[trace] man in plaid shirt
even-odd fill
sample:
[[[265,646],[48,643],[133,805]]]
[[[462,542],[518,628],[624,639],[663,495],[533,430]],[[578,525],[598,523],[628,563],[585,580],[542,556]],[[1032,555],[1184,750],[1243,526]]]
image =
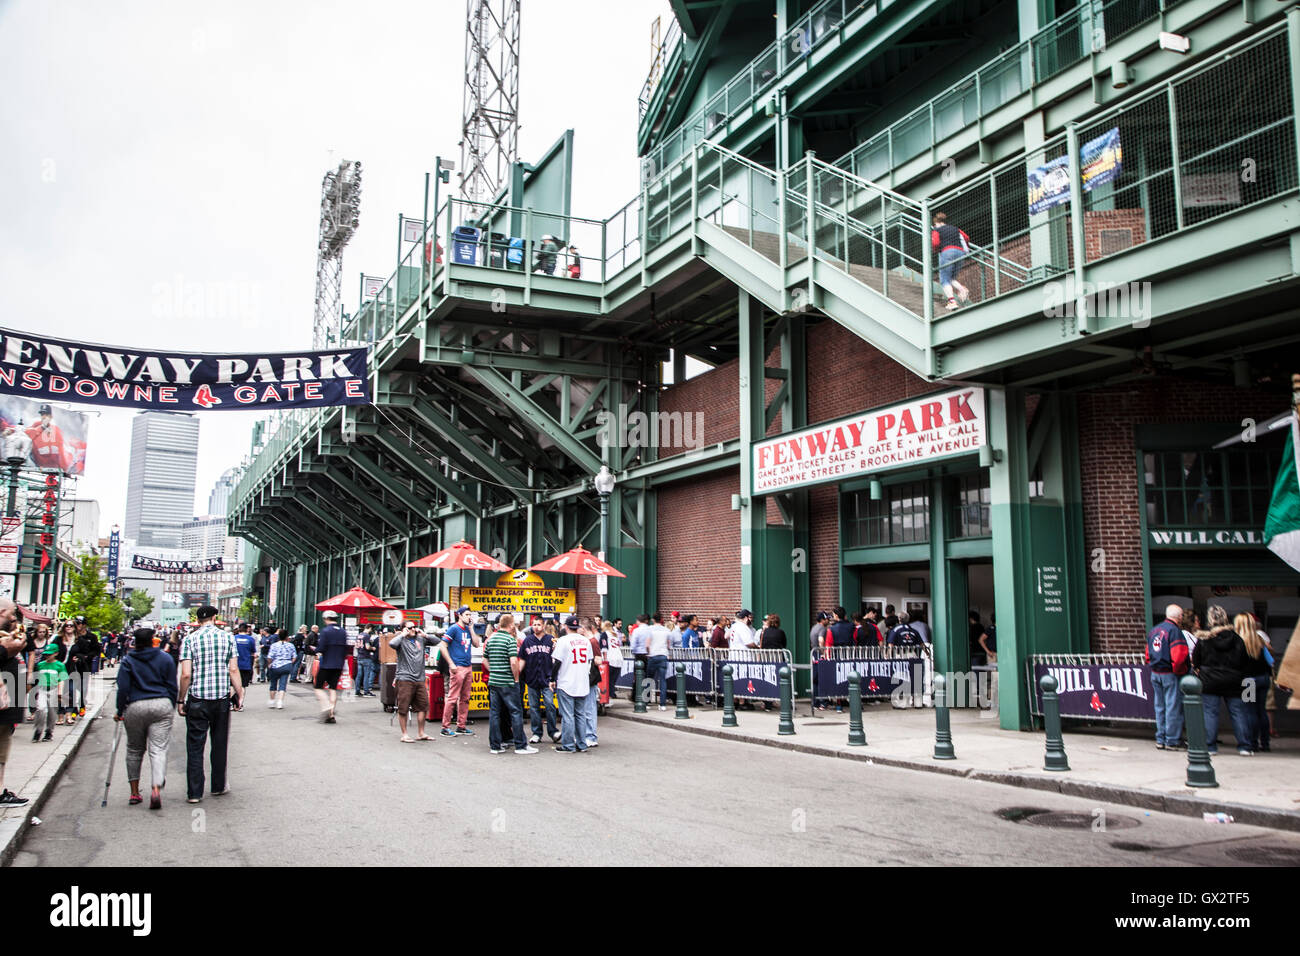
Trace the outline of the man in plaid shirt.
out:
[[[211,733],[211,755],[212,791],[215,796],[230,792],[226,784],[227,747],[231,709],[242,710],[244,694],[233,635],[215,626],[217,608],[205,606],[197,610],[199,627],[185,636],[181,644],[178,713],[187,720],[187,763],[188,803],[195,804],[202,799],[205,781],[203,762],[207,737]]]

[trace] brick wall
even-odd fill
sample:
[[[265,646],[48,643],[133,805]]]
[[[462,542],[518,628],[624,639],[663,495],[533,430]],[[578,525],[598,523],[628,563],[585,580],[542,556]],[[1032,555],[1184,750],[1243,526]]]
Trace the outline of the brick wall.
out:
[[[1126,386],[1083,392],[1078,398],[1082,483],[1087,591],[1094,652],[1127,652],[1141,649],[1145,630],[1140,515],[1142,485],[1136,462],[1135,426],[1149,424],[1179,424],[1212,421],[1238,422],[1248,416],[1262,421],[1278,411],[1278,396],[1226,386],[1161,378]],[[1092,571],[1097,548],[1104,550],[1105,572]]]
[[[729,471],[661,486],[658,493],[658,609],[667,614],[674,610],[689,611],[705,616],[734,612],[740,605],[740,516],[730,508],[731,496],[739,493],[739,470]]]

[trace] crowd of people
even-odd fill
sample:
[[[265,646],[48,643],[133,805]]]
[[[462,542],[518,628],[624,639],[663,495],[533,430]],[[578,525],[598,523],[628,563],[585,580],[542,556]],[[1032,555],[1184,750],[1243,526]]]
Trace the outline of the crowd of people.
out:
[[[1183,750],[1187,747],[1181,679],[1191,672],[1202,682],[1203,716],[1207,749],[1212,754],[1218,753],[1218,728],[1221,709],[1227,710],[1240,756],[1269,752],[1273,730],[1271,714],[1276,664],[1269,639],[1253,613],[1239,613],[1230,620],[1224,608],[1215,604],[1207,607],[1205,625],[1192,610],[1172,603],[1165,608],[1165,619],[1148,631],[1144,656],[1152,680],[1156,721],[1156,747],[1160,750]]]

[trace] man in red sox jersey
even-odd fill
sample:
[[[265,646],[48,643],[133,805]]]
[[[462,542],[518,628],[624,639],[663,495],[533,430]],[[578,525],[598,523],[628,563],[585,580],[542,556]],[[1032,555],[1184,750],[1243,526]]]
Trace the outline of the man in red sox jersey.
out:
[[[67,439],[52,419],[53,413],[50,404],[42,404],[39,409],[40,419],[26,428],[25,432],[32,440],[31,462],[39,468],[57,469],[69,473],[80,473],[84,468],[85,443]]]

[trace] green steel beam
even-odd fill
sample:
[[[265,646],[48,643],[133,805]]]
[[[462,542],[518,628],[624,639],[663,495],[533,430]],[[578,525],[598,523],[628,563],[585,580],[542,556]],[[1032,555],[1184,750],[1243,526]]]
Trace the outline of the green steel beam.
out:
[[[343,474],[343,468],[331,467],[324,472],[325,476],[356,502],[359,507],[369,511],[400,533],[410,528],[399,516],[377,500],[376,495],[361,486],[351,478]]]
[[[463,431],[457,428],[433,403],[422,397],[417,397],[410,409],[422,422],[440,435],[451,447],[458,448],[463,440]],[[525,477],[501,464],[494,456],[479,453],[473,457],[473,463],[487,472],[508,491],[520,500],[526,500],[528,493],[518,490],[529,485]],[[472,473],[470,468],[461,470]]]
[[[342,455],[355,466],[410,509],[412,513],[424,520],[428,519],[430,511],[429,503],[420,499],[416,494],[381,468],[375,468],[373,462],[369,462],[355,449],[350,448]]]
[[[678,84],[676,96],[667,106],[660,130],[673,130],[680,124],[697,88],[701,82],[735,8],[735,0],[725,0],[713,13],[707,25],[695,42],[686,50],[687,44],[683,42],[685,58],[685,70]]]
[[[293,529],[302,538],[310,542],[320,553],[328,553],[339,546],[337,542],[330,541],[328,532],[324,538],[316,533],[317,526],[311,513],[304,508],[296,507],[302,503],[292,499],[282,499],[274,510],[275,517],[282,521],[287,514],[289,520],[283,522],[285,527]],[[327,530],[332,525],[327,522],[323,527]]]
[[[347,542],[355,547],[360,547],[364,544],[362,538],[343,524],[341,515],[331,515],[310,500],[310,492],[299,496],[293,500],[300,506],[312,517],[319,521],[323,527],[330,528]]]
[[[481,509],[471,492],[430,465],[416,449],[403,449],[394,443],[391,436],[387,434],[376,435],[376,440],[392,453],[401,459],[404,466],[410,469],[429,485],[443,492],[449,498],[470,514],[477,517],[481,514]]]
[[[599,470],[601,463],[599,456],[583,444],[535,402],[523,394],[521,390],[496,372],[469,366],[464,369],[476,380],[503,402],[521,419],[531,427],[551,438],[569,459],[592,474]]]

